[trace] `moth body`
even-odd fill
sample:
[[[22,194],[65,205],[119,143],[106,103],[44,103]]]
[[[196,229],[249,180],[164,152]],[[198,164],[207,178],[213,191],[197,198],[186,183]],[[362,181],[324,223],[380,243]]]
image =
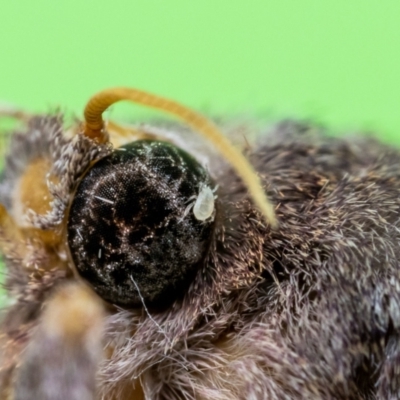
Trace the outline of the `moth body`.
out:
[[[286,121],[264,130],[246,151],[246,157],[274,211],[277,223],[265,216],[245,182],[227,160],[199,138],[183,151],[178,144],[191,132],[173,123],[122,128],[112,124],[97,131],[94,122],[87,134],[78,126],[67,132],[60,116],[34,116],[12,135],[0,186],[0,245],[7,270],[5,286],[13,302],[3,309],[0,330],[0,399],[25,400],[30,395],[42,399],[134,400],[167,399],[400,399],[400,151],[368,138],[332,138],[310,124]],[[167,133],[154,136],[150,131]]]

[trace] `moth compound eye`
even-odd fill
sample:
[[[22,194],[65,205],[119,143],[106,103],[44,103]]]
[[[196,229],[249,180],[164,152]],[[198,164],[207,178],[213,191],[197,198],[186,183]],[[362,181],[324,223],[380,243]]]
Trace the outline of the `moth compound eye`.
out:
[[[203,217],[210,214],[210,204],[204,209],[204,203],[209,203],[208,196],[201,192],[213,185],[206,171],[197,161],[184,151],[168,143],[154,141],[140,140],[117,149],[96,163],[81,180],[69,210],[67,231],[70,252],[77,271],[103,299],[120,306],[135,307],[141,306],[144,300],[146,306],[156,307],[164,306],[173,301],[189,284],[198,266],[203,262],[208,250],[213,231],[213,218]],[[188,201],[201,196],[208,197],[200,201],[200,220],[194,213],[186,212]],[[213,197],[211,215],[214,211],[214,201]]]

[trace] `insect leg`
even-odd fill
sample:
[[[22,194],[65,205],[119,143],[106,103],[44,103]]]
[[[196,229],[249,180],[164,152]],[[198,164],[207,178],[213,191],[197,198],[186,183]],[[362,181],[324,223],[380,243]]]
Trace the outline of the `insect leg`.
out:
[[[96,390],[96,374],[98,365],[102,355],[101,339],[102,335],[103,309],[96,296],[85,287],[79,284],[71,284],[61,288],[51,299],[44,310],[41,321],[21,361],[21,366],[17,376],[15,390],[15,400],[37,399],[46,400],[94,400]]]

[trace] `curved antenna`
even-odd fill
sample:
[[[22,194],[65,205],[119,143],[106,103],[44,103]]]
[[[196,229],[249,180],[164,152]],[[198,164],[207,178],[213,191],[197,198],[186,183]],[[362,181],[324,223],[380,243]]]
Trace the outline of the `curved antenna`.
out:
[[[85,124],[84,129],[84,134],[89,137],[100,142],[104,142],[108,139],[104,127],[104,122],[102,116],[103,112],[110,106],[115,103],[124,100],[128,100],[138,104],[161,110],[177,117],[181,119],[212,142],[224,157],[232,166],[243,180],[247,187],[254,201],[266,218],[267,222],[273,227],[277,226],[277,222],[273,206],[269,201],[261,186],[261,181],[253,168],[246,159],[229,141],[218,129],[214,124],[204,117],[196,112],[174,101],[161,97],[137,89],[129,88],[120,87],[103,90],[94,95],[88,102],[84,111]]]

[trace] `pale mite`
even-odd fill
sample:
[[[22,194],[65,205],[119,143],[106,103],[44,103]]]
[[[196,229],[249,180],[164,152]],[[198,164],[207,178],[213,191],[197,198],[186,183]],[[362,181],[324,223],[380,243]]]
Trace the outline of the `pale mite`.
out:
[[[198,197],[197,197],[193,207],[193,212],[196,219],[200,221],[204,221],[211,217],[214,211],[215,198],[213,192],[209,186],[203,185],[200,190]]]

